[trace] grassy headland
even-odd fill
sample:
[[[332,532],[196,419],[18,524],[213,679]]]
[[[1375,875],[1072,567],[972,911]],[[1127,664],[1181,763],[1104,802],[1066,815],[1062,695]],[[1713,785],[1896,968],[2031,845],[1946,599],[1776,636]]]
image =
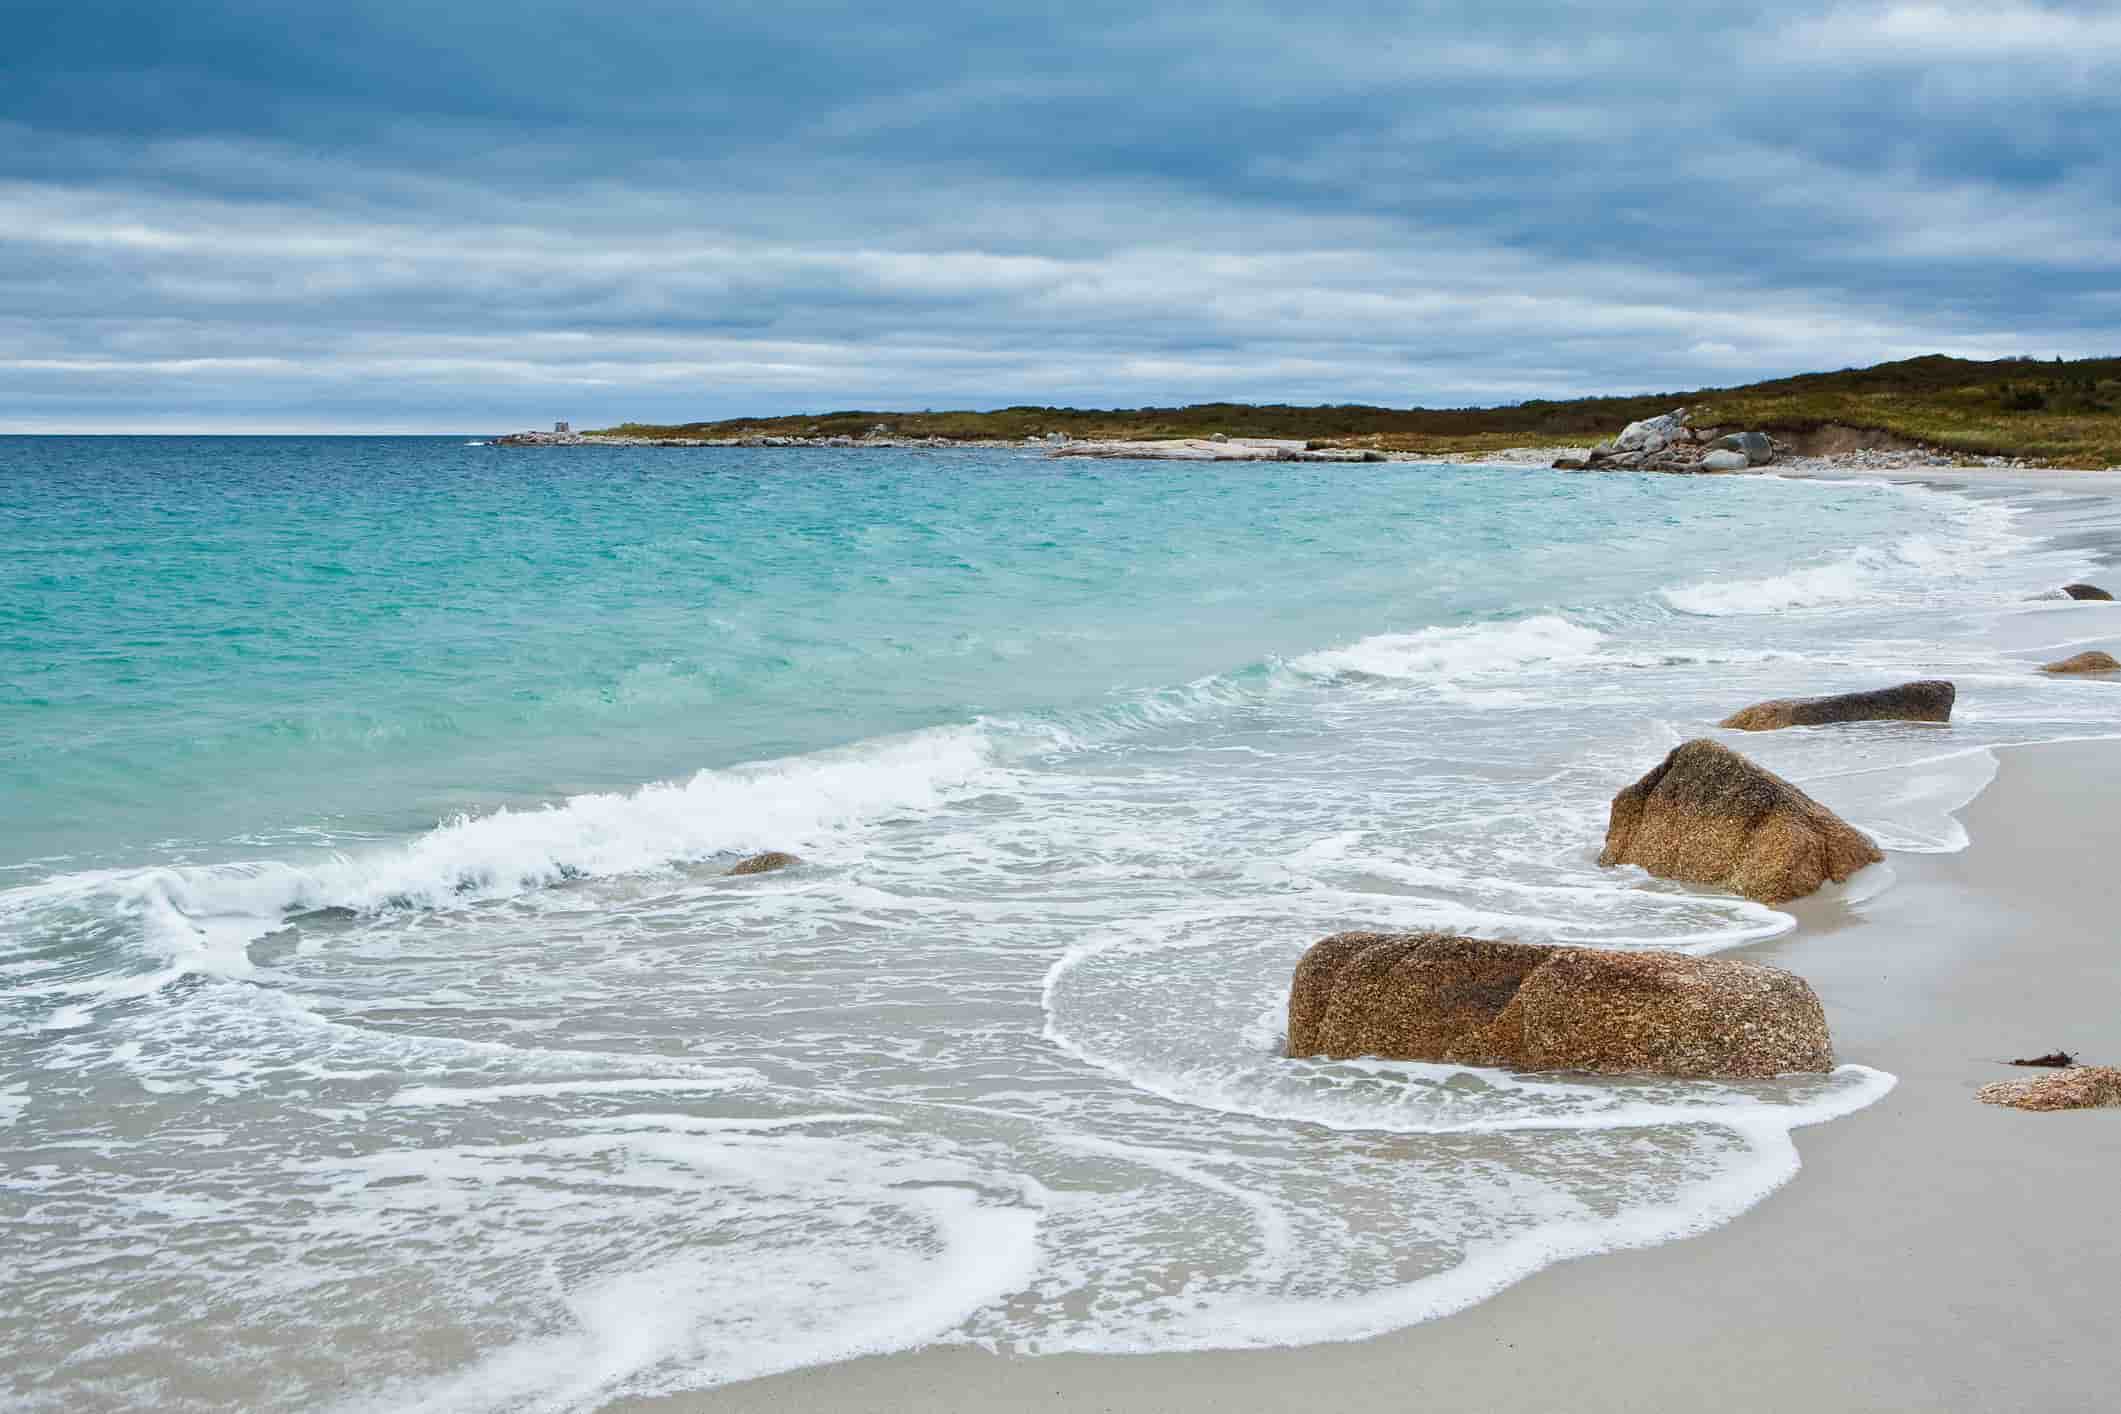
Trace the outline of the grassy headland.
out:
[[[1449,409],[1229,404],[1108,410],[1021,406],[986,412],[839,412],[660,426],[628,423],[607,432],[653,438],[862,435],[881,423],[896,436],[1015,440],[1058,431],[1079,439],[1138,440],[1226,435],[1314,440],[1340,446],[1434,453],[1493,451],[1507,446],[1586,443],[1611,435],[1628,422],[1686,405],[1696,408],[1695,424],[1764,429],[1800,444],[1838,428],[1972,456],[2009,455],[2061,467],[2121,466],[2121,358],[2044,362],[2027,358],[1980,362],[1935,355],[1856,369],[1810,374],[1737,387],[1556,401],[1534,400],[1503,407]]]

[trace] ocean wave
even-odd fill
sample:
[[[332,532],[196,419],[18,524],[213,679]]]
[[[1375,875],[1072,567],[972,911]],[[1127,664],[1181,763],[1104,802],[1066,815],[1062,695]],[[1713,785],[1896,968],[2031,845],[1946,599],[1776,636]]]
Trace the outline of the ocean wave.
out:
[[[1714,617],[1769,614],[1792,609],[1817,608],[1880,599],[1912,587],[1913,574],[1934,575],[1950,561],[1950,551],[1927,536],[1908,536],[1887,549],[1864,547],[1827,563],[1797,568],[1778,575],[1753,580],[1705,581],[1660,589],[1659,596],[1673,608],[1685,614]]]
[[[161,970],[119,978],[104,976],[41,990],[109,999],[151,991],[184,975],[244,976],[251,971],[246,945],[292,915],[333,908],[358,913],[444,908],[504,898],[570,881],[635,874],[766,848],[828,850],[836,834],[895,814],[927,810],[997,767],[995,736],[982,728],[955,726],[784,760],[700,772],[685,781],[649,784],[629,792],[580,795],[541,809],[507,809],[457,817],[404,844],[300,862],[271,860],[68,875],[0,894],[0,916],[59,913],[116,915],[135,923]],[[68,1008],[64,1024],[80,1024],[80,1008]]]
[[[1385,679],[1451,679],[1513,670],[1531,665],[1580,661],[1590,658],[1605,641],[1605,634],[1554,615],[1543,615],[1511,622],[1428,628],[1413,632],[1370,636],[1347,646],[1306,654],[1291,661],[1291,668],[1318,678],[1352,676]]]

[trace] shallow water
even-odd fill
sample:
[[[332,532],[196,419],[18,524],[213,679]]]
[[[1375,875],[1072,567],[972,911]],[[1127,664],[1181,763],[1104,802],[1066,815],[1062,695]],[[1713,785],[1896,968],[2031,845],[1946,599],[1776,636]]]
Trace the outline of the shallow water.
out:
[[[944,1339],[1019,1351],[1175,1349],[1347,1338],[1452,1310],[1559,1256],[1678,1236],[1736,1213],[1795,1170],[1789,1129],[1861,1107],[1891,1083],[1871,1070],[1745,1085],[1542,1077],[1443,1067],[1280,1060],[1288,971],[1309,941],[1342,927],[1436,927],[1536,940],[1711,950],[1775,936],[1779,912],[1595,867],[1607,799],[1675,743],[1749,700],[1945,674],[1961,686],[1954,726],[1872,725],[1744,738],[1742,746],[1899,850],[1962,848],[1952,813],[1994,772],[1991,745],[2115,730],[2105,685],[2047,681],[1992,645],[1995,616],[2084,571],[2083,549],[2045,542],[2038,503],[1875,484],[1578,476],[1462,467],[1059,463],[1015,452],[500,450],[431,439],[0,439],[0,1167],[0,1364],[22,1409],[571,1408]],[[808,861],[788,874],[725,878],[737,854],[770,846]],[[2054,606],[2059,640],[2086,612]]]

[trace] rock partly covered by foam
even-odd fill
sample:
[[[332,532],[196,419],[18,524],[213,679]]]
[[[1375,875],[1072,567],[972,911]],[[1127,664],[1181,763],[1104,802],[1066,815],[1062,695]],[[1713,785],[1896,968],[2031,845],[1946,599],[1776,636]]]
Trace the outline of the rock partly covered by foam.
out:
[[[1732,1078],[1831,1070],[1834,1055],[1820,1002],[1809,986],[1791,973],[1753,963],[1664,952],[1621,952],[1479,940],[1438,934],[1398,935],[1349,932],[1324,939],[1309,950],[1296,968],[1289,1005],[1288,1055],[1345,1058],[1362,1056],[1535,1070],[1579,1070]]]
[[[727,871],[730,876],[751,875],[778,871],[792,867],[801,863],[800,858],[792,854],[778,851],[768,851],[745,858]]]
[[[2051,674],[2075,674],[2114,671],[2121,668],[2121,661],[2117,661],[2111,654],[2096,649],[2078,654],[2066,659],[2044,665],[2041,671]]]
[[[2098,1066],[2074,1066],[2034,1078],[1997,1082],[1981,1087],[1975,1094],[1980,1102],[2036,1111],[2121,1107],[2121,1068]]]
[[[1601,865],[1634,864],[1659,877],[1727,888],[1760,902],[1776,905],[1809,894],[1829,881],[1838,883],[1884,857],[1870,839],[1791,784],[1711,739],[1695,739],[1676,748],[1655,769],[1614,797]]]
[[[2113,601],[2113,595],[2101,588],[2089,584],[2077,583],[2064,586],[2062,592],[2073,600],[2087,601]]]
[[[1772,700],[1749,706],[1718,723],[1722,728],[1755,731],[1868,720],[1888,720],[1949,723],[1956,695],[1955,684],[1944,680],[1923,680],[1877,690],[1809,698]]]

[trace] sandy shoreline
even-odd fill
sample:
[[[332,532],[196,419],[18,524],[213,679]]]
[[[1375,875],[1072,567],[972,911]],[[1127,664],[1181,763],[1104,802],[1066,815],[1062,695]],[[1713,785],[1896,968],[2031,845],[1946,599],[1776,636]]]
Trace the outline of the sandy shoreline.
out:
[[[2121,952],[2107,945],[2121,886],[2108,864],[2121,840],[2109,799],[2121,780],[2121,739],[2004,749],[1996,781],[1960,814],[1973,843],[1959,854],[1890,856],[1893,886],[1861,902],[1798,904],[1798,931],[1730,954],[1792,968],[1823,995],[1842,1059],[1897,1074],[1896,1091],[1861,1114],[1797,1132],[1802,1172],[1759,1206],[1714,1232],[1654,1247],[1559,1262],[1465,1312],[1368,1341],[1267,1350],[1136,1356],[1003,1357],[961,1346],[866,1358],[688,1395],[607,1405],[624,1411],[1295,1410],[1334,1405],[1524,1411],[1664,1408],[2091,1411],[2112,1408],[2121,1364],[2110,1326],[2121,1301],[2121,1235],[2107,1213],[2121,1159],[2121,1117],[2109,1112],[2036,1116],[1976,1104],[1979,1085],[2020,1074],[2002,1060],[2061,1047],[2106,1064],[2121,1061]],[[2001,637],[2023,651],[2056,637],[2121,651],[2121,616],[2092,604],[2014,618]],[[1925,466],[1920,479],[1982,497],[2086,487],[2083,473],[1987,472]],[[2116,488],[2103,485],[2077,509],[2083,547],[2116,562]],[[1851,474],[1830,466],[1775,469],[1786,474]]]

